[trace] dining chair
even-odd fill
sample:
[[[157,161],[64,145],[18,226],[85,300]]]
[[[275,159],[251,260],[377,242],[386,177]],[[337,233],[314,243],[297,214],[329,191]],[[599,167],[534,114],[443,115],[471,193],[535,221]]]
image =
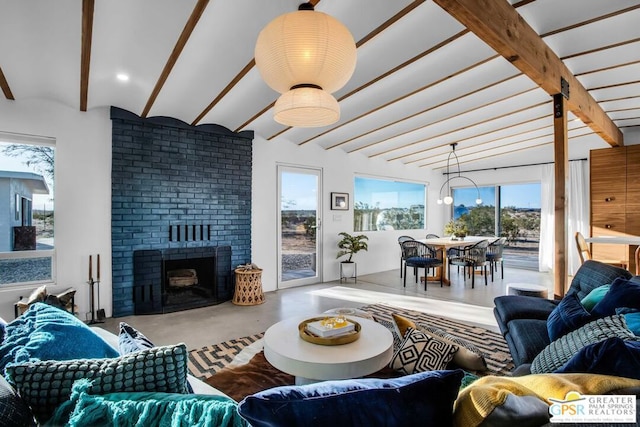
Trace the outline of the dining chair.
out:
[[[595,260],[602,263],[611,265],[627,269],[629,264],[624,260],[612,259],[593,259],[589,246],[581,232],[575,232],[575,238],[578,252],[582,265],[587,260]]]
[[[400,246],[401,251],[400,262],[400,276],[402,279],[403,275],[404,257],[402,251],[402,243],[406,241],[415,240],[413,237],[409,236],[402,236],[398,237],[398,242]]]
[[[436,238],[440,238],[441,237],[436,234],[435,234],[430,233],[426,235],[426,239]]]
[[[416,284],[418,281],[419,271],[420,267],[425,269],[425,276],[427,276],[427,270],[431,268],[443,267],[443,262],[442,251],[439,249],[435,249],[421,242],[414,240],[409,240],[402,243],[401,244],[404,261],[404,279],[403,286],[406,287],[406,271],[407,267],[413,267],[414,271]],[[443,274],[440,274],[440,286],[443,287]],[[425,277],[424,286],[426,292],[427,289],[427,277]]]
[[[487,248],[489,244],[488,240],[482,240],[462,248],[451,248],[448,253],[449,266],[448,271],[448,277],[450,281],[451,266],[455,265],[463,268],[463,274],[466,281],[466,272],[472,277],[472,289],[474,288],[475,280],[475,272],[476,268],[482,267],[485,281],[485,287],[487,284],[487,272],[486,268],[488,263],[487,258]]]
[[[487,259],[491,272],[491,281],[494,282],[494,269],[497,273],[497,266],[499,262],[501,269],[501,278],[504,279],[504,266],[503,253],[507,238],[501,237],[490,242],[487,248]]]

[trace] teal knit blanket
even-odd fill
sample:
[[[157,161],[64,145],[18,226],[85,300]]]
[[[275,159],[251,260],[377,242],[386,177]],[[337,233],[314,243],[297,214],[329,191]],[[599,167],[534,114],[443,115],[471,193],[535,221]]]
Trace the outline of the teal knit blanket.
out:
[[[61,405],[47,424],[53,426],[97,426],[138,427],[149,426],[186,427],[197,426],[244,427],[248,425],[237,412],[237,403],[229,398],[222,396],[150,392],[114,393],[102,395],[91,395],[86,393],[90,388],[90,380],[80,380],[75,382],[70,400]]]

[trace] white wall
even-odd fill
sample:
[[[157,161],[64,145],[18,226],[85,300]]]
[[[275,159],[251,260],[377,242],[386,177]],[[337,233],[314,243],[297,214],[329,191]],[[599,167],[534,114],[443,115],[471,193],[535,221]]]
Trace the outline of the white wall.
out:
[[[55,226],[56,272],[57,282],[55,286],[48,286],[52,293],[71,287],[77,288],[76,303],[83,319],[89,307],[88,286],[88,258],[90,254],[100,254],[102,267],[100,294],[100,305],[110,317],[112,308],[111,293],[111,126],[108,108],[96,109],[85,113],[61,105],[40,100],[9,101],[2,99],[0,103],[0,131],[56,138],[55,201]],[[13,304],[21,296],[28,296],[32,288],[4,285],[0,290],[0,317],[9,320],[13,319]]]
[[[252,227],[252,261],[263,269],[262,282],[264,291],[276,290],[277,284],[277,168],[277,164],[284,164],[319,168],[323,170],[322,194],[321,229],[323,239],[322,258],[322,273],[324,281],[338,280],[339,276],[339,262],[336,258],[338,233],[342,231],[353,233],[353,195],[354,177],[356,173],[389,178],[406,179],[414,181],[429,182],[427,201],[427,230],[363,232],[369,237],[369,251],[356,253],[355,259],[358,264],[358,275],[366,274],[399,268],[399,247],[397,241],[398,235],[407,234],[421,239],[428,233],[442,234],[444,208],[435,203],[443,179],[441,174],[415,167],[407,167],[399,163],[389,163],[380,159],[369,159],[359,154],[347,154],[340,149],[326,150],[314,144],[297,145],[282,141],[274,142],[255,137],[253,149],[253,204]],[[350,196],[350,211],[330,211],[330,192],[347,192]]]

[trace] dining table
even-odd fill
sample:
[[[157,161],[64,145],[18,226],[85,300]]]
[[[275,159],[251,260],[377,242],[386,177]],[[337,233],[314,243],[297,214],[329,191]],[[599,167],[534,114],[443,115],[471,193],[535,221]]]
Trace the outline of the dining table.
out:
[[[629,246],[634,245],[638,246],[635,251],[635,274],[640,276],[640,266],[638,260],[640,257],[640,236],[628,235],[605,235],[599,236],[586,237],[585,240],[587,243],[610,244],[620,244]]]
[[[450,237],[431,238],[423,239],[416,239],[419,241],[435,248],[442,249],[443,255],[443,267],[441,271],[443,284],[450,285],[447,272],[448,266],[447,249],[463,247],[476,243],[483,240],[492,240],[497,237],[477,236],[467,236],[462,239],[455,240]],[[427,280],[440,281],[440,276],[436,274],[436,276],[421,278],[421,281]]]
[[[629,235],[625,236],[619,235],[607,235],[603,236],[586,237],[585,240],[588,243],[603,243],[612,244],[635,245],[640,245],[640,236],[635,236]]]

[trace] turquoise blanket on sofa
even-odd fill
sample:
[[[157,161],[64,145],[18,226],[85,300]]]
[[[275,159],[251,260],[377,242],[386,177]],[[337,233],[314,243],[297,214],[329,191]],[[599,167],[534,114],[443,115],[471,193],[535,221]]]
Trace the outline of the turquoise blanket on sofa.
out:
[[[90,380],[78,380],[74,384],[70,400],[61,405],[46,425],[55,426],[96,426],[111,425],[121,427],[130,427],[157,426],[186,427],[197,426],[244,427],[248,425],[237,412],[237,403],[226,396],[146,392],[114,393],[102,395],[91,395],[87,393],[91,385]]]

